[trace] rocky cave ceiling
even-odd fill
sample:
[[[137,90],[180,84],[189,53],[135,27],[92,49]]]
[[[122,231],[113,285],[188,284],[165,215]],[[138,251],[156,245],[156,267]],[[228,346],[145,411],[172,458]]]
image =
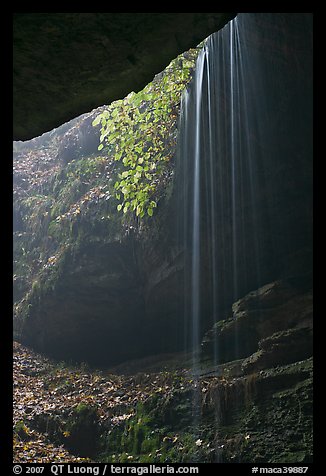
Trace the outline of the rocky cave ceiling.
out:
[[[13,20],[13,124],[14,140],[26,140],[40,135],[94,108],[125,96],[131,91],[139,91],[177,55],[196,45],[210,34],[220,29],[228,21],[235,16],[235,13],[15,13]]]

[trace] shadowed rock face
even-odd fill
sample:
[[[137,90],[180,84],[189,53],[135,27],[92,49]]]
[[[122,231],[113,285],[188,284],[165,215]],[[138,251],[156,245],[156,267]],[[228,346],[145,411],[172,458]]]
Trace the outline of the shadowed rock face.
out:
[[[137,277],[137,270],[133,256],[133,247],[131,242],[102,245],[94,244],[82,247],[77,254],[67,253],[63,267],[61,277],[57,279],[55,289],[49,289],[40,300],[34,299],[32,304],[34,310],[29,317],[29,324],[25,328],[25,340],[38,348],[58,358],[84,360],[86,355],[99,366],[107,361],[116,362],[145,351],[146,339],[138,332],[144,325],[144,302],[142,294],[142,283]]]
[[[309,277],[304,277],[299,280],[277,281],[268,284],[238,300],[232,307],[232,314],[228,319],[217,322],[214,326],[205,336],[202,343],[202,351],[204,355],[214,355],[214,345],[217,345],[217,361],[224,362],[245,358],[242,368],[246,371],[259,370],[265,366],[283,363],[291,363],[297,360],[304,359],[312,355],[312,294]],[[238,345],[234,346],[235,336],[237,336]]]
[[[236,14],[233,13],[15,13],[13,28],[14,33],[13,82],[14,140],[25,140],[35,137],[96,107],[124,97],[131,91],[139,91],[177,55],[196,45],[210,34],[218,30]]]
[[[185,291],[184,281],[185,273],[184,264],[189,252],[177,238],[177,183],[173,184],[148,225],[139,236],[126,237],[123,228],[118,224],[113,238],[109,233],[112,228],[105,228],[105,223],[89,213],[82,224],[92,235],[90,241],[82,240],[82,247],[70,253],[69,249],[61,255],[67,258],[62,265],[58,258],[62,274],[45,276],[40,291],[37,286],[22,306],[23,311],[17,333],[24,342],[58,357],[104,363],[104,358],[110,364],[159,352],[172,352],[183,349],[185,321],[188,317],[184,310],[184,301],[189,302],[191,290]],[[257,355],[246,364],[248,369],[261,367],[262,362],[283,359],[284,342],[299,349],[295,353],[306,358],[305,347],[301,352],[301,344],[310,339],[310,318],[311,286],[311,176],[310,133],[304,129],[305,124],[310,124],[310,76],[303,74],[296,94],[287,103],[288,89],[277,95],[272,87],[268,89],[268,99],[273,103],[272,116],[277,123],[278,111],[282,105],[281,134],[276,135],[286,146],[280,155],[274,154],[272,144],[261,152],[261,161],[266,168],[266,180],[260,184],[258,205],[267,227],[257,227],[258,241],[264,252],[261,262],[261,283],[252,279],[250,263],[254,248],[250,233],[250,221],[243,222],[249,231],[244,240],[241,266],[238,270],[241,281],[238,296],[233,299],[230,259],[226,259],[224,267],[219,269],[224,284],[220,298],[219,319],[227,318],[234,300],[233,319],[219,323],[208,336],[211,340],[205,344],[208,354],[213,354],[216,336],[220,342],[221,362]],[[290,44],[297,55],[280,54],[274,43],[264,53],[263,60],[275,64],[267,78],[281,79],[288,70],[288,84],[294,89],[299,68],[309,69],[309,37],[306,49],[300,49],[306,38],[306,32],[294,22]],[[62,137],[59,155],[63,164],[79,154],[78,147],[85,147],[84,141],[77,142],[76,128]],[[201,290],[203,306],[203,325],[202,334],[211,329],[216,319],[210,312],[212,299],[212,286],[204,286]],[[204,285],[210,282],[211,268],[205,215],[201,230],[204,248],[202,255]],[[218,230],[230,230],[229,210],[224,208],[221,222],[217,216]],[[287,283],[295,278],[299,281],[287,286],[260,288],[261,284],[276,282],[286,278]],[[15,212],[16,233],[24,234],[18,208]],[[17,272],[18,301],[26,291]],[[234,330],[241,336],[238,355],[234,347]],[[231,257],[231,239],[225,239],[225,257]],[[269,23],[261,13],[262,31],[266,31],[265,25],[271,25],[279,32],[275,23]],[[294,121],[292,111],[300,98],[300,113]],[[296,330],[301,318],[308,322],[306,331]],[[83,130],[88,138],[90,118],[86,118]],[[293,130],[283,141],[291,117]],[[260,44],[250,29],[249,34],[257,48]],[[60,189],[61,185],[59,175],[54,183]],[[223,164],[227,167],[229,157],[225,156]],[[39,159],[33,151],[33,161]],[[248,293],[259,288],[261,292]],[[20,240],[16,246],[21,251]],[[294,41],[296,37],[300,38],[300,43]],[[228,173],[225,167],[222,177]],[[307,313],[301,316],[301,308]]]

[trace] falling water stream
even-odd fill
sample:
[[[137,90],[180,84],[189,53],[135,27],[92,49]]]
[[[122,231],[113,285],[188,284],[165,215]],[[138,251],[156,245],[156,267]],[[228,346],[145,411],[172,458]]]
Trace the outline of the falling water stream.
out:
[[[183,310],[185,317],[185,340],[187,348],[193,351],[192,363],[194,376],[200,365],[199,348],[204,332],[219,320],[230,316],[231,304],[250,291],[257,289],[277,275],[291,274],[293,267],[292,252],[302,244],[298,238],[309,221],[308,214],[302,219],[290,205],[295,193],[286,176],[296,168],[296,180],[310,187],[309,177],[304,178],[300,171],[311,151],[309,124],[311,116],[311,97],[304,92],[306,86],[298,73],[300,59],[294,57],[300,49],[296,28],[311,28],[310,20],[302,14],[254,14],[244,13],[239,15],[221,30],[208,38],[199,54],[192,82],[183,96],[179,132],[178,181],[179,231],[185,253]],[[234,337],[234,357],[240,358],[239,341],[241,337],[236,330]],[[214,342],[214,361],[219,363],[219,344]],[[199,402],[195,394],[194,407]],[[194,426],[199,424],[198,415]]]
[[[254,215],[254,201],[255,195],[252,182],[253,167],[251,163],[252,157],[245,148],[249,130],[248,119],[243,109],[244,96],[248,93],[244,89],[238,19],[237,17],[219,32],[209,37],[199,55],[192,85],[183,97],[180,136],[182,144],[180,148],[184,171],[184,215],[185,219],[183,232],[184,244],[188,254],[186,283],[188,287],[186,294],[189,300],[185,313],[191,316],[188,340],[192,349],[199,349],[202,333],[202,313],[211,313],[212,322],[218,320],[219,299],[223,296],[223,277],[220,270],[227,268],[231,277],[228,284],[232,288],[229,292],[233,301],[239,297],[239,272],[244,230],[244,221],[250,217],[252,229],[255,230]],[[255,249],[252,265],[259,271],[259,250]],[[198,365],[198,352],[193,353],[193,368]],[[245,201],[250,210],[249,214],[242,205]],[[218,361],[218,349],[216,345],[214,358]],[[209,309],[205,300],[208,293]],[[203,290],[203,286],[208,285],[209,289]]]

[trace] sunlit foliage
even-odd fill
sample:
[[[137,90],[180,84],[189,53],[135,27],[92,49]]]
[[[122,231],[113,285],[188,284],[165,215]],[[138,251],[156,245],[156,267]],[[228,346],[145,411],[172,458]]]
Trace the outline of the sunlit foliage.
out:
[[[152,216],[160,195],[160,190],[165,182],[164,178],[168,173],[168,165],[174,155],[176,143],[176,129],[182,91],[190,80],[198,50],[190,50],[187,55],[183,55],[172,61],[168,67],[140,92],[136,93],[132,92],[125,99],[114,102],[93,120],[93,126],[101,125],[101,132],[99,150],[104,149],[109,156],[123,164],[115,184],[116,197],[119,202],[116,208],[124,213],[133,212],[138,216],[143,218],[145,214]]]

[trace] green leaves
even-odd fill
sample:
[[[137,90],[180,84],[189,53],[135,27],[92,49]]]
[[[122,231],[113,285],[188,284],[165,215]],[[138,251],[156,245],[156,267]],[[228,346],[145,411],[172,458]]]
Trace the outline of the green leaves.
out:
[[[98,115],[93,121],[92,123],[93,127],[98,126],[101,121],[101,115]]]
[[[114,186],[117,200],[121,200],[117,207],[118,211],[135,213],[137,217],[152,216],[157,205],[158,195],[167,174],[167,167],[176,145],[175,132],[177,119],[182,91],[191,78],[191,70],[194,66],[198,51],[193,50],[192,57],[188,55],[187,59],[182,55],[172,62],[160,76],[138,93],[131,92],[124,100],[116,101],[94,119],[93,126],[101,125],[100,143],[98,150],[105,148],[114,161],[121,162],[125,170],[119,173]]]

